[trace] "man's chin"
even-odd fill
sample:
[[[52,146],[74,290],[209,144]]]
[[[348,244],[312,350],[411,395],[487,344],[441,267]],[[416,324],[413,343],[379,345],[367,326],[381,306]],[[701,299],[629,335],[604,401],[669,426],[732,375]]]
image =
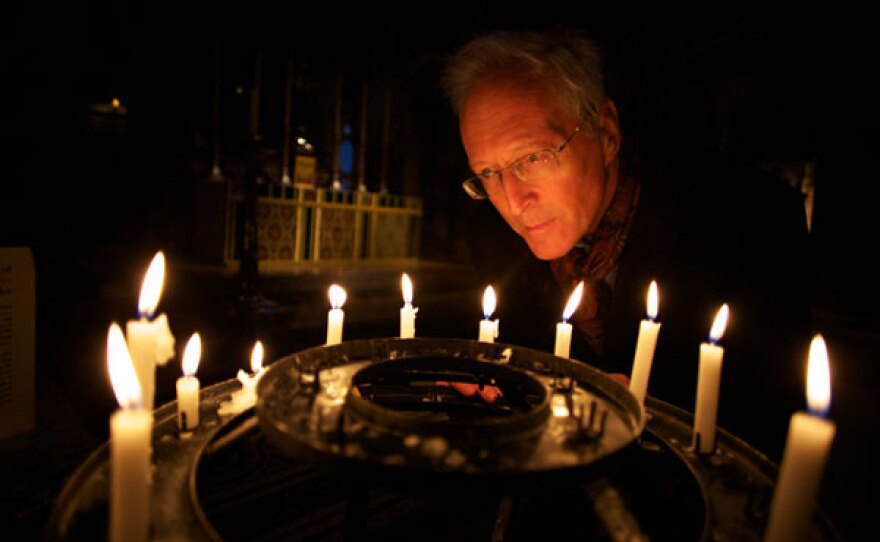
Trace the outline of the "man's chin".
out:
[[[539,243],[527,240],[526,241],[531,251],[536,258],[546,261],[557,259],[567,254],[571,247],[566,247],[559,245],[549,245],[545,243]]]

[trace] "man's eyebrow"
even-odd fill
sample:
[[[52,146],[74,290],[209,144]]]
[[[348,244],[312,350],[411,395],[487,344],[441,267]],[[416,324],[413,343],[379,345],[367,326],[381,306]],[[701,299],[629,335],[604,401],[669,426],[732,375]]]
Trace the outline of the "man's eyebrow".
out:
[[[526,142],[517,144],[506,151],[515,156],[504,164],[499,164],[497,169],[500,169],[516,160],[523,158],[531,153],[553,147],[552,143],[541,143],[543,140],[535,138],[536,139],[530,139]],[[476,172],[482,171],[487,168],[495,170],[492,163],[488,161],[480,161],[470,164],[471,169]]]

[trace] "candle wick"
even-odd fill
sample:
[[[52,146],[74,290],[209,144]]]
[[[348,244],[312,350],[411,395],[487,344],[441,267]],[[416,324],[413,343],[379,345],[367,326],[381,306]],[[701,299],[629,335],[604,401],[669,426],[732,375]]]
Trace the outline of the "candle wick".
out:
[[[809,414],[815,417],[824,419],[827,418],[830,408],[808,408]]]

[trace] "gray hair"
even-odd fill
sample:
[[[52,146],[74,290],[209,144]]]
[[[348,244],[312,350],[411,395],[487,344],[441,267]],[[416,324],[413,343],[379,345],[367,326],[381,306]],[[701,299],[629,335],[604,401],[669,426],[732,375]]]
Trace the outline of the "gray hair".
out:
[[[596,134],[598,116],[605,99],[604,80],[601,54],[593,41],[571,30],[545,32],[527,31],[501,31],[474,38],[447,60],[442,76],[441,85],[456,115],[460,115],[464,101],[475,83],[489,76],[511,75],[529,80],[545,80],[555,88],[560,106],[577,118],[582,119],[588,132]]]

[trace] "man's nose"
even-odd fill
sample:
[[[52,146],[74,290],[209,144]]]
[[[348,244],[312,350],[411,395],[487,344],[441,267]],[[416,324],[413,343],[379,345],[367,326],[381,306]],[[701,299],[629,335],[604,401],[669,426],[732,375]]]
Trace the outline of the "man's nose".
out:
[[[537,200],[537,194],[532,186],[528,183],[522,182],[511,174],[503,179],[503,188],[510,212],[516,216],[520,215],[532,204]]]

